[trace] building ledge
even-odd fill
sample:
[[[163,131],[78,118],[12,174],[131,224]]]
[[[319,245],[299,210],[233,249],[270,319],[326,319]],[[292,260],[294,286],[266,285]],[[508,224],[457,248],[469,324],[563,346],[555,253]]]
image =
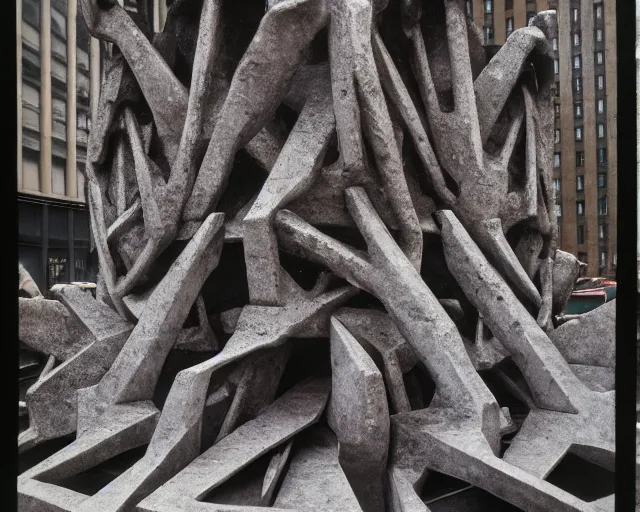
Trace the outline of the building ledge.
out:
[[[44,194],[38,191],[22,189],[18,189],[18,201],[27,201],[42,204],[51,204],[63,207],[79,209],[86,209],[86,204],[83,199],[75,198],[71,198],[56,194]]]

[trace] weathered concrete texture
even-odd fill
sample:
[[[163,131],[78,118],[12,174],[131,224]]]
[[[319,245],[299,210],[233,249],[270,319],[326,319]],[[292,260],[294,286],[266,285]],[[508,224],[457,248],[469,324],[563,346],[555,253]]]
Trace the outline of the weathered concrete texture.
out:
[[[340,463],[363,509],[372,512],[385,510],[384,480],[389,440],[389,414],[384,383],[380,373],[371,359],[359,343],[337,319],[331,318],[331,331],[332,391],[328,409],[328,424],[336,434],[339,444],[338,452]]]
[[[557,349],[527,311],[503,279],[482,254],[462,225],[450,211],[440,211],[437,216],[440,221],[447,265],[468,298],[481,314],[484,322],[510,353],[524,374],[539,406],[555,410],[576,413],[572,391],[581,387],[579,382],[573,374]]]
[[[558,315],[564,310],[573,290],[580,273],[580,263],[575,256],[557,249],[555,257],[553,269],[553,314]]]
[[[323,411],[329,394],[330,383],[327,379],[310,381],[291,390],[274,403],[258,417],[239,428],[235,432],[223,439],[197,458],[183,470],[139,504],[138,509],[147,512],[173,512],[193,510],[196,502],[250,463],[310,425],[316,422]]]
[[[394,412],[403,412],[411,409],[404,381],[403,376],[416,365],[418,359],[410,345],[406,341],[388,315],[383,312],[360,309],[344,308],[337,311],[335,318],[347,327],[349,331],[357,340],[374,361],[382,359],[381,364],[384,374],[385,382]]]
[[[364,509],[359,506],[358,502],[338,461],[338,444],[333,433],[327,429],[318,428],[310,433],[312,437],[309,443],[302,446],[293,455],[289,470],[282,484],[274,503],[274,507],[301,510],[312,510],[322,512],[331,512],[338,510],[349,512],[360,512]]]
[[[615,357],[616,301],[615,299],[593,310],[563,324],[550,333],[550,338],[563,356],[571,364],[615,368]]]
[[[41,379],[27,391],[26,403],[29,410],[30,427],[19,438],[19,446],[21,450],[27,449],[43,441],[72,433],[77,430],[78,412],[77,394],[79,390],[97,384],[113,362],[133,329],[132,325],[125,321],[106,305],[94,299],[77,287],[60,285],[55,291],[67,311],[85,331],[84,340],[88,342],[86,346]]]
[[[554,76],[551,42],[557,35],[555,12],[541,12],[490,58],[462,0],[270,0],[265,3],[179,0],[170,3],[162,33],[153,33],[147,0],[136,0],[137,14],[117,0],[79,0],[90,35],[107,43],[101,95],[86,152],[87,201],[100,268],[95,299],[73,286],[61,285],[50,290],[57,300],[45,300],[19,265],[20,342],[42,354],[21,361],[23,401],[19,405],[21,454],[40,443],[76,433],[63,449],[28,453],[37,460],[18,479],[19,511],[73,512],[242,512],[275,510],[424,512],[431,507],[419,492],[442,473],[527,511],[612,511],[614,499],[606,495],[588,503],[544,480],[569,451],[607,469],[614,467],[614,302],[582,316],[560,318],[582,267],[574,256],[558,251],[553,178]]]
[[[83,348],[92,342],[91,334],[78,322],[60,302],[55,300],[19,298],[19,312],[18,337],[25,345],[38,352],[56,357],[59,360],[64,361],[76,354]]]

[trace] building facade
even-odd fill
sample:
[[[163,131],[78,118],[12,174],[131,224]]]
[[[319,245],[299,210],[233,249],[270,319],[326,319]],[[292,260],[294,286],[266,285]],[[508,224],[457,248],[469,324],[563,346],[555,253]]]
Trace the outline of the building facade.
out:
[[[95,270],[90,263],[91,239],[85,197],[85,181],[84,168],[89,130],[97,112],[102,70],[102,57],[109,53],[109,46],[90,37],[77,0],[16,0],[17,68],[17,133],[18,231],[19,259],[43,291],[58,283],[77,281],[95,281]],[[151,0],[144,5],[150,13],[154,30],[159,31],[166,16],[166,4],[158,0]],[[136,13],[136,1],[120,1],[128,11]]]
[[[560,248],[575,255],[587,265],[587,276],[615,277],[617,258],[617,163],[616,0],[467,0],[467,9],[478,26],[482,28],[487,46],[502,45],[514,30],[528,25],[528,20],[538,12],[551,9],[557,11],[558,37],[552,43],[557,58],[554,63],[556,80],[554,182]]]

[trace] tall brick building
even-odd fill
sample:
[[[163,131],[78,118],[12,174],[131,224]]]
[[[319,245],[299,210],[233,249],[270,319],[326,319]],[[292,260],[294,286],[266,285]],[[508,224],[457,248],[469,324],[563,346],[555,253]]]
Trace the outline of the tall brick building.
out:
[[[16,0],[17,90],[17,170],[19,227],[18,231],[19,259],[43,291],[57,283],[95,279],[94,270],[90,268],[90,241],[89,218],[86,206],[84,168],[89,130],[97,112],[104,55],[110,51],[110,46],[90,37],[77,0]],[[158,33],[166,17],[167,7],[164,0],[147,0],[147,12],[154,30]],[[135,0],[118,0],[128,11],[137,12]]]
[[[560,248],[575,255],[582,261],[588,264],[587,275],[614,277],[617,263],[617,161],[616,0],[467,0],[467,9],[476,23],[483,31],[486,45],[502,45],[514,30],[526,26],[530,18],[538,12],[551,9],[557,11],[558,37],[553,43],[556,54],[555,68],[557,87],[555,110],[555,135],[554,180],[558,218]]]

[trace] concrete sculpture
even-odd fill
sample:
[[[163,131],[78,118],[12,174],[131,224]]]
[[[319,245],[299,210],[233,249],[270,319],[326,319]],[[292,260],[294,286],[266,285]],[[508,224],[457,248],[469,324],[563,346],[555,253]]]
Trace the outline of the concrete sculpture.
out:
[[[560,326],[558,322],[581,266],[575,257],[558,250],[552,178],[554,78],[551,40],[557,35],[554,11],[541,12],[489,59],[462,0],[287,0],[245,3],[243,14],[227,0],[174,0],[160,35],[135,22],[115,0],[79,0],[91,35],[113,44],[87,154],[88,204],[101,268],[95,298],[70,285],[56,285],[49,301],[21,275],[20,341],[53,359],[25,397],[30,423],[18,440],[21,457],[57,438],[67,443],[27,466],[18,478],[19,511],[114,512],[236,511],[279,510],[398,512],[444,510],[424,497],[425,486],[445,474],[515,510],[613,511],[612,489],[595,496],[565,489],[550,476],[568,453],[613,472],[614,461],[614,302]],[[448,510],[456,510],[456,493],[441,491]],[[77,484],[82,475],[101,483],[96,489]],[[107,470],[107,482],[94,476]]]

